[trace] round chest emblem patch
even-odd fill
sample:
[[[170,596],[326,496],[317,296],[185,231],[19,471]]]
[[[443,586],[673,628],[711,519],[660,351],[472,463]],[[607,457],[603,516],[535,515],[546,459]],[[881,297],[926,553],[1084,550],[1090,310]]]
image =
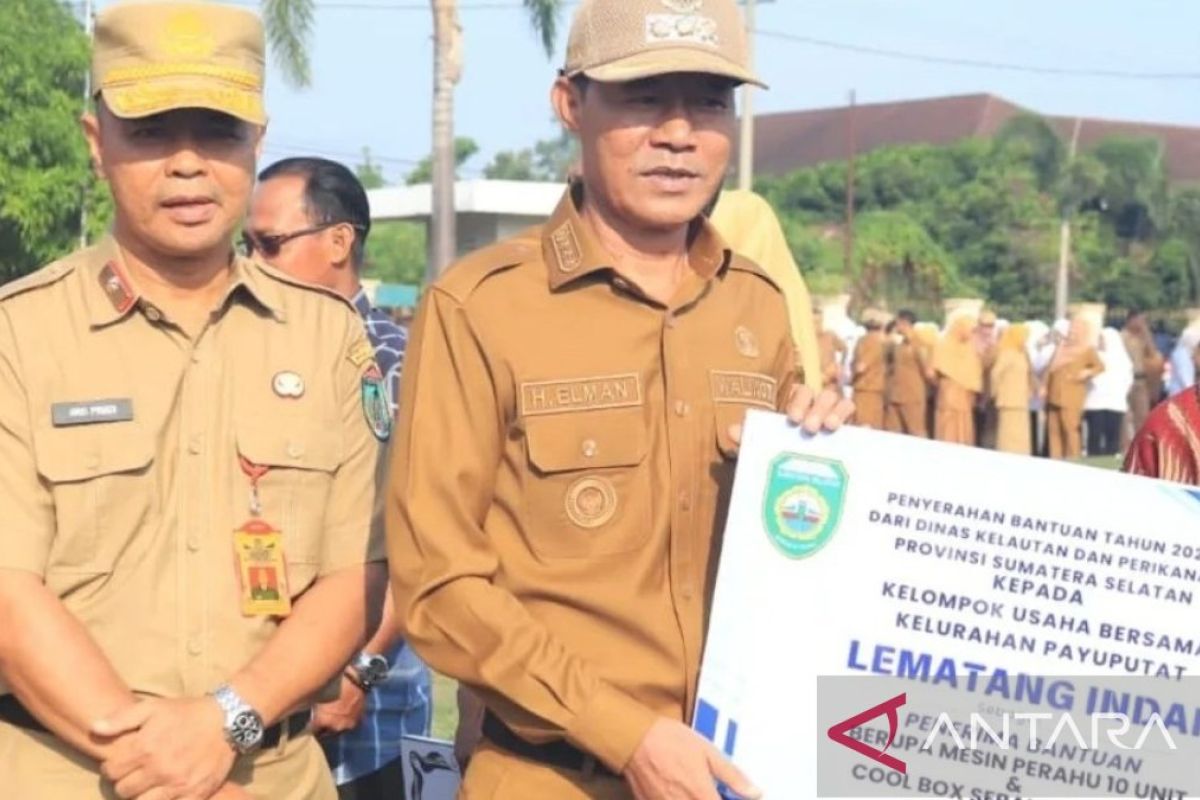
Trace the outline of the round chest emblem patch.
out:
[[[578,479],[568,488],[565,499],[565,509],[568,516],[574,524],[580,527],[590,529],[602,526],[612,519],[617,509],[617,498],[615,488],[608,479],[595,476]]]

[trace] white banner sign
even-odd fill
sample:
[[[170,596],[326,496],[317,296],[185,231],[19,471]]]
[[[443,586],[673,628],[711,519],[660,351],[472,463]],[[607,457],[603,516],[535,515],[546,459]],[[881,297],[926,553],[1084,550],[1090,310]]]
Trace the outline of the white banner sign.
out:
[[[770,798],[923,795],[974,797],[1059,796],[1179,796],[1199,792],[1200,692],[1200,492],[1108,471],[856,429],[815,437],[805,436],[777,415],[752,412],[748,418],[726,530],[694,725],[725,751]],[[1064,733],[1063,713],[1131,717],[1133,734],[1114,743],[1102,732]],[[989,745],[969,742],[971,714],[1005,735]],[[955,730],[922,691],[952,690]],[[1025,735],[1030,707],[1047,714],[1035,748]],[[1181,778],[1167,762],[1190,748],[1192,769]],[[948,764],[972,761],[972,780],[958,780]],[[856,689],[841,681],[817,688],[822,676],[860,676]]]

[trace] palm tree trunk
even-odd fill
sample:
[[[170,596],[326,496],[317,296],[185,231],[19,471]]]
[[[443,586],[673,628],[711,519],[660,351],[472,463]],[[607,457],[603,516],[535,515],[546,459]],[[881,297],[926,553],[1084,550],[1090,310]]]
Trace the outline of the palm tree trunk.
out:
[[[455,0],[433,0],[435,53],[432,119],[432,209],[430,258],[426,275],[431,282],[454,261],[456,255],[456,237],[454,187],[455,178],[454,115],[454,89],[461,75],[462,62],[461,45],[462,39]]]

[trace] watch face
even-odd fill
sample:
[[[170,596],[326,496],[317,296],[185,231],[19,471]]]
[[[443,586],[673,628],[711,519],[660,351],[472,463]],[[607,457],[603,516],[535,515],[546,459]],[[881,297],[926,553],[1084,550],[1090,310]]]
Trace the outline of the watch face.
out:
[[[254,748],[261,742],[264,733],[262,722],[258,715],[252,711],[243,711],[235,716],[228,730],[229,739],[239,751],[244,752]]]
[[[372,656],[369,660],[366,671],[369,678],[372,683],[379,683],[387,676],[388,670],[388,663],[382,656]]]

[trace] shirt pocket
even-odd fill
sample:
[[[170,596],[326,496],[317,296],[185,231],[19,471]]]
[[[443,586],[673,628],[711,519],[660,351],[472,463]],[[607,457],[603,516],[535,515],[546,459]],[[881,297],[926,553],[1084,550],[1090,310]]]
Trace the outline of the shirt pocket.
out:
[[[155,455],[152,439],[137,421],[82,426],[48,427],[34,430],[35,461],[38,473],[53,495],[56,529],[46,568],[48,581],[59,590],[69,588],[52,578],[58,574],[95,575],[111,573],[120,556],[144,529],[153,529],[160,521],[158,490],[153,465]]]
[[[344,457],[344,444],[338,423],[323,425],[312,419],[241,417],[235,426],[236,447],[240,458],[267,470],[258,480],[258,496],[263,520],[281,532],[291,595],[298,595],[315,580],[321,563],[325,512],[335,474]],[[251,479],[240,469],[235,469],[233,493],[234,519],[243,520],[250,517]]]
[[[525,420],[529,469],[525,472],[524,525],[531,550],[540,558],[579,558],[613,556],[631,552],[642,546],[650,537],[651,478],[647,465],[648,435],[641,407],[530,417]]]
[[[777,379],[762,373],[713,370],[710,373],[710,396],[713,408],[714,432],[715,442],[719,457],[725,461],[736,461],[740,444],[734,440],[730,430],[732,426],[743,425],[747,411],[754,409],[769,412],[776,412],[779,392]]]

